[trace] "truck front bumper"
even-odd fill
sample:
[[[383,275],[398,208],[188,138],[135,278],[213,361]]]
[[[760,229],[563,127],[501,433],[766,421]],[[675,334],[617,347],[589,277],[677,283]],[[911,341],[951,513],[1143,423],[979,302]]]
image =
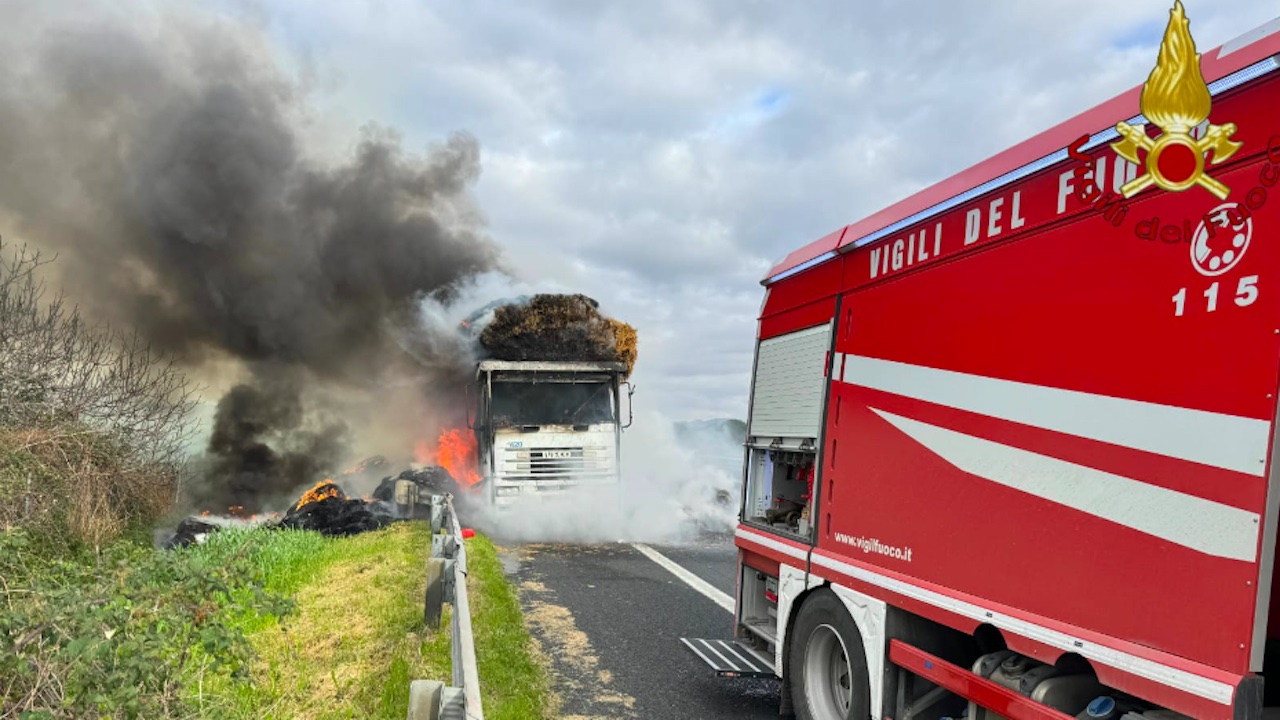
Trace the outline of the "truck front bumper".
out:
[[[575,494],[590,494],[594,496],[614,496],[620,491],[620,485],[617,481],[609,482],[592,482],[588,483],[535,481],[514,483],[509,485],[496,485],[493,489],[493,503],[496,507],[503,508],[519,504],[523,505],[531,502],[548,501],[556,501]]]

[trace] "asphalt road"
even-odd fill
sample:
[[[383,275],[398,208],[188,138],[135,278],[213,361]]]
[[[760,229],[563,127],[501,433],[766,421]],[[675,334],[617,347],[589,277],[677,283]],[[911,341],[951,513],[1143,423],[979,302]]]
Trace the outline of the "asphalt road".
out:
[[[716,719],[778,718],[779,681],[719,678],[679,642],[680,637],[730,638],[732,634],[732,614],[629,544],[511,546],[503,562],[519,589],[526,616],[551,665],[562,718]],[[652,545],[648,546],[732,597],[735,554],[731,536],[715,536],[682,546]]]

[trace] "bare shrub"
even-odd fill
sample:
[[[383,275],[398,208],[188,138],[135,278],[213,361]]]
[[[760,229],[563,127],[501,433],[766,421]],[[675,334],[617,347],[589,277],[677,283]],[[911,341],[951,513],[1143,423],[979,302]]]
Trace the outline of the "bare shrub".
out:
[[[150,521],[162,514],[174,499],[192,421],[196,389],[170,358],[154,351],[137,332],[123,332],[87,320],[60,293],[49,298],[39,270],[49,262],[24,246],[11,251],[0,237],[0,454],[0,526],[67,530],[75,540],[98,546],[118,536],[130,523]]]

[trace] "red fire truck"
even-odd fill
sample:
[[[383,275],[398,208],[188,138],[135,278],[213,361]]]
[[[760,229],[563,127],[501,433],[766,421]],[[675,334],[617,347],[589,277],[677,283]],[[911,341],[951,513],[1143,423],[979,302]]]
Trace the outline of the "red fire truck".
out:
[[[682,639],[684,646],[724,676],[782,678],[782,713],[815,720],[939,718],[1261,718],[1280,703],[1280,640],[1280,595],[1272,583],[1280,490],[1276,446],[1280,335],[1280,21],[1197,56],[1177,6],[1148,82],[889,207],[792,252],[768,273],[759,320],[746,445],[733,639]]]

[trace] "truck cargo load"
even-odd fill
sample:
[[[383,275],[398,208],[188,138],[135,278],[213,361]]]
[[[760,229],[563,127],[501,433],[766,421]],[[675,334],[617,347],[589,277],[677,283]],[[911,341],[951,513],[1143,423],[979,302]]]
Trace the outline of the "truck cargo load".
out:
[[[530,297],[492,303],[474,314],[466,324],[473,332],[485,358],[510,361],[581,361],[594,362],[609,361],[623,363],[628,375],[633,371],[637,355],[637,333],[631,325],[602,314],[597,301],[582,294],[539,294]]]

